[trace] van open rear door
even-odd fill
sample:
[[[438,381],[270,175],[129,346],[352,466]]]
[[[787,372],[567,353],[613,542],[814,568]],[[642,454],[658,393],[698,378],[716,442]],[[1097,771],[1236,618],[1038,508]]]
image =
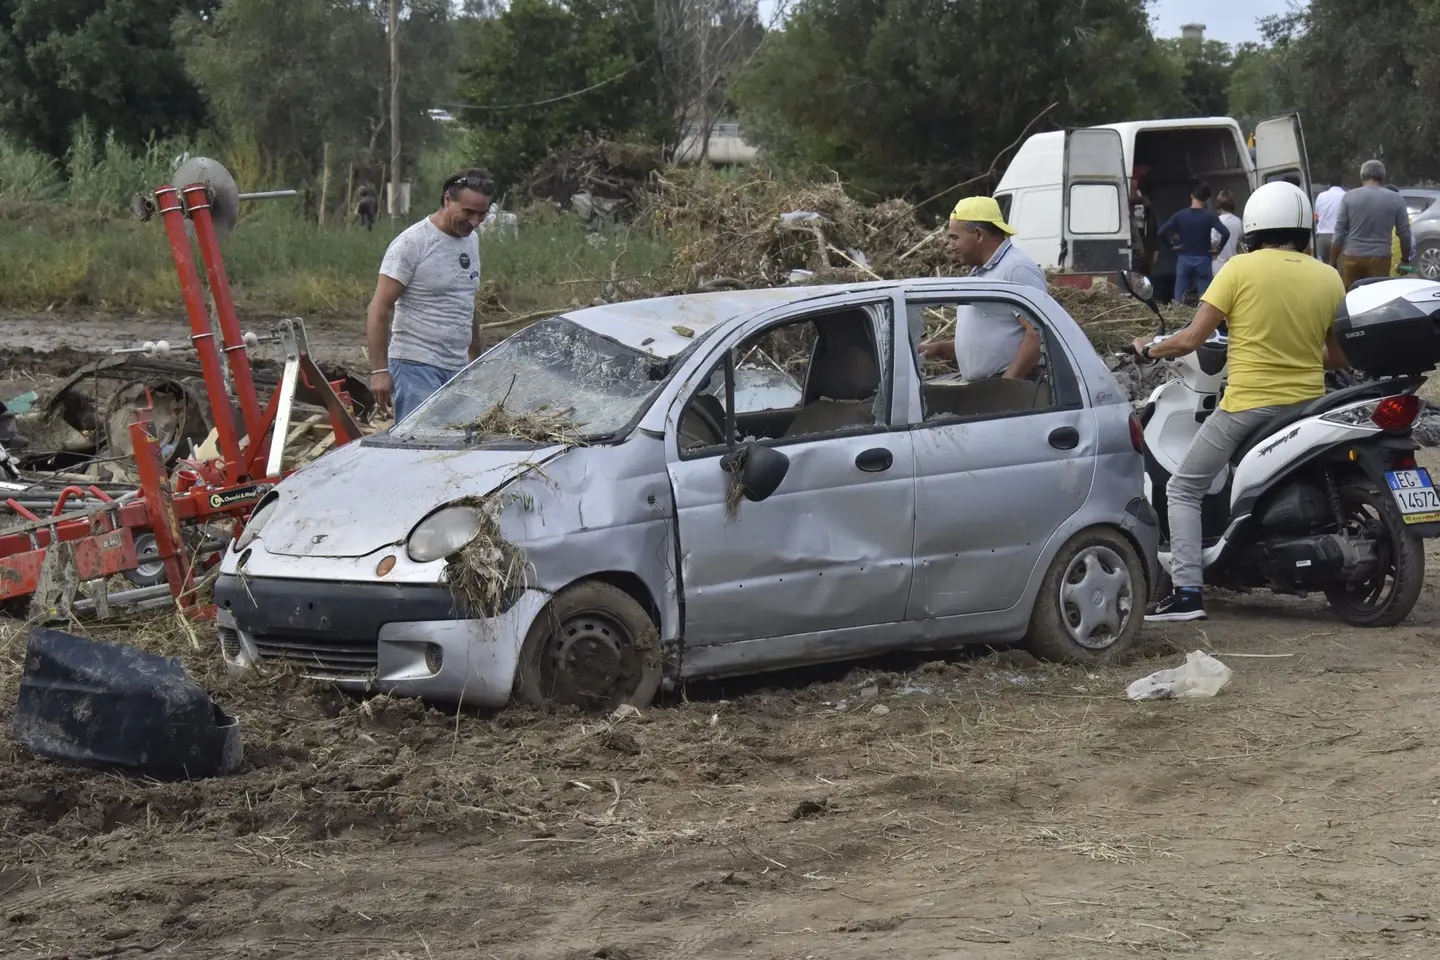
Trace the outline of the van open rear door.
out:
[[[1299,179],[1299,184],[1307,197],[1311,195],[1311,181],[1309,164],[1299,114],[1290,114],[1259,122],[1255,129],[1255,159],[1257,178],[1256,186],[1291,175]]]
[[[1062,241],[1059,262],[1061,269],[1073,272],[1111,272],[1130,268],[1131,234],[1128,173],[1125,167],[1122,141],[1119,131],[1106,128],[1081,128],[1067,131],[1065,136],[1062,211]]]

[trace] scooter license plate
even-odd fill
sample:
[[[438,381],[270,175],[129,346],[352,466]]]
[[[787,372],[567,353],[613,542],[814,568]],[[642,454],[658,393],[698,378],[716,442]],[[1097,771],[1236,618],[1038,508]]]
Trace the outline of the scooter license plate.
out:
[[[1408,524],[1440,521],[1440,496],[1435,489],[1428,471],[1424,467],[1411,470],[1390,471],[1385,476],[1404,521]]]

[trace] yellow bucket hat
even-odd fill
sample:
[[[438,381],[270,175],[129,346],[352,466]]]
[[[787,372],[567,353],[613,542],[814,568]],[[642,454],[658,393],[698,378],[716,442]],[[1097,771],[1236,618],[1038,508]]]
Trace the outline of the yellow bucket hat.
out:
[[[993,197],[983,196],[975,196],[961,199],[954,208],[950,216],[952,220],[990,223],[1007,235],[1013,235],[1016,231],[1005,222],[998,203]]]

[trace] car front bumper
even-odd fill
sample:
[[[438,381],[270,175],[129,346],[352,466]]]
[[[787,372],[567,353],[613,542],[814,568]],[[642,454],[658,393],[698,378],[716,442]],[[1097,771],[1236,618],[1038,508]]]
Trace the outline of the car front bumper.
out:
[[[289,661],[302,667],[305,676],[356,692],[383,693],[481,707],[501,707],[509,701],[523,639],[548,598],[542,591],[526,590],[502,613],[487,619],[457,619],[450,590],[440,585],[360,583],[228,575],[218,578],[214,591],[221,651],[228,670],[239,674],[267,661]]]

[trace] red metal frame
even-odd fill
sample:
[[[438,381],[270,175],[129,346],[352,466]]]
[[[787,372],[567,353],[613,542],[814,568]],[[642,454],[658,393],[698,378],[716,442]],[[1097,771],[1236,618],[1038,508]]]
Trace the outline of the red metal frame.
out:
[[[277,427],[278,388],[262,412],[203,183],[184,187],[162,186],[155,191],[156,205],[165,227],[216,430],[219,457],[210,461],[184,461],[171,484],[147,409],[138,409],[129,429],[139,480],[139,496],[120,504],[96,488],[65,487],[48,517],[40,517],[12,499],[5,503],[29,523],[0,533],[0,601],[33,595],[49,548],[60,543],[71,545],[78,578],[86,582],[137,568],[135,537],[143,531],[153,534],[171,593],[183,613],[196,618],[212,617],[214,606],[197,604],[194,558],[188,555],[183,526],[230,520],[232,535],[239,535],[251,506],[286,473],[273,477],[260,476],[276,435],[283,444],[285,427]],[[339,446],[363,435],[352,415],[342,381],[328,381],[308,353],[301,352],[297,394],[326,407]],[[219,320],[225,355],[249,444],[242,452],[212,326],[186,226],[187,215],[193,227]],[[97,509],[78,515],[62,515],[68,500],[89,494],[103,502]]]

